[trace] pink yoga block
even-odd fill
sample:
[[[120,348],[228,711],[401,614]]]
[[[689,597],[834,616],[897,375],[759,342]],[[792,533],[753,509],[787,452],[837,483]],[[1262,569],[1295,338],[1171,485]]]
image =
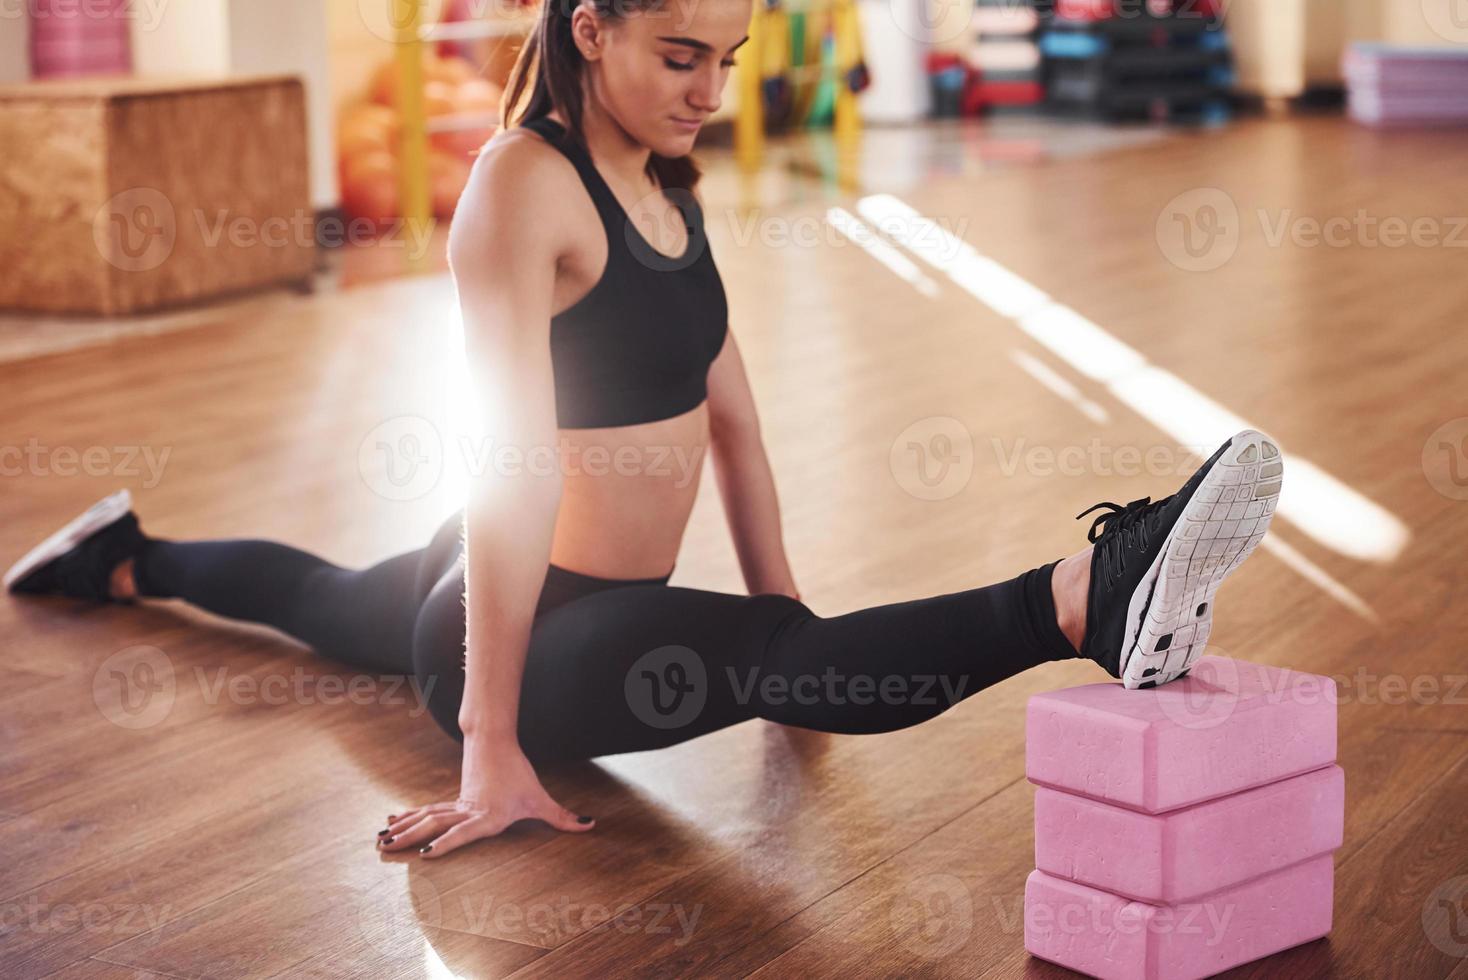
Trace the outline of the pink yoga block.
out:
[[[1334,856],[1325,855],[1194,901],[1165,907],[1132,901],[1035,870],[1028,878],[1025,895],[1025,946],[1033,955],[1102,980],[1196,980],[1321,937],[1331,930]]]
[[[1149,813],[1161,813],[1220,797],[1327,766],[1336,759],[1337,692],[1330,678],[1221,657],[1203,656],[1184,679],[1149,690],[1125,690],[1118,682],[1095,684],[1035,695],[1028,701],[1026,773],[1032,783]]]
[[[1037,789],[1035,800],[1036,867],[1041,871],[1143,902],[1168,905],[1186,901],[1336,850],[1343,841],[1345,772],[1338,766],[1331,766],[1216,800],[1158,815],[1147,814],[1044,788]]]

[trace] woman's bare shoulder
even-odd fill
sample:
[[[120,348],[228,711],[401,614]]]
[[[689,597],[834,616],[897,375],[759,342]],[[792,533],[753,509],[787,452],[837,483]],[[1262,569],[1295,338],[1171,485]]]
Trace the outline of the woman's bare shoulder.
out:
[[[476,158],[453,219],[454,229],[460,238],[476,238],[486,234],[503,240],[507,233],[519,237],[547,236],[563,246],[561,239],[575,211],[572,193],[580,181],[574,167],[564,155],[531,130],[515,128],[503,130],[487,141]]]

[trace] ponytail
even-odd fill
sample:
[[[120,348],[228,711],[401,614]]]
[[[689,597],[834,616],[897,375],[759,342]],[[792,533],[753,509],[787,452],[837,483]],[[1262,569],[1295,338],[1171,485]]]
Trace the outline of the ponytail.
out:
[[[522,47],[512,69],[499,107],[503,128],[512,128],[547,115],[557,107],[566,119],[568,134],[584,146],[585,138],[582,130],[584,61],[572,38],[572,15],[581,2],[588,2],[603,19],[619,18],[627,11],[653,6],[659,0],[542,0],[542,14],[534,30]],[[690,155],[672,158],[651,153],[646,172],[663,189],[678,188],[692,192],[701,177],[701,171]]]

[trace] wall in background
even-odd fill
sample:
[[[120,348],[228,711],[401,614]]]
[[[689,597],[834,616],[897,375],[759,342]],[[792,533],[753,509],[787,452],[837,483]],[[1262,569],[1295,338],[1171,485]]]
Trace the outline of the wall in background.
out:
[[[333,146],[334,118],[331,99],[325,19],[319,0],[193,0],[186,4],[160,4],[157,23],[134,19],[132,37],[135,72],[141,75],[291,74],[303,78],[306,93],[312,207],[333,208],[339,201]]]
[[[230,0],[228,15],[229,70],[238,73],[280,73],[300,75],[304,79],[307,104],[312,206],[319,209],[335,207],[340,201],[335,154],[335,112],[332,93],[326,16],[321,4],[307,0]]]
[[[0,14],[0,84],[22,82],[29,78],[28,29],[27,19],[17,14]]]
[[[229,69],[229,43],[228,0],[192,0],[188,3],[166,3],[157,6],[156,20],[133,17],[131,36],[134,70],[138,75],[211,75],[227,73]]]
[[[372,74],[379,65],[393,57],[393,46],[387,39],[370,29],[363,16],[362,9],[369,6],[356,0],[325,0],[325,15],[328,54],[327,63],[333,108],[338,113],[345,107],[365,98]]]

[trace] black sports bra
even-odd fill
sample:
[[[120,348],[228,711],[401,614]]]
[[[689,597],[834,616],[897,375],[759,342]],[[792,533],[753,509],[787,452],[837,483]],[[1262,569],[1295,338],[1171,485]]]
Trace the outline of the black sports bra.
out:
[[[596,169],[587,150],[554,120],[544,116],[521,124],[544,137],[574,164],[596,207],[608,237],[608,258],[603,276],[581,300],[551,319],[550,334],[558,424],[562,428],[588,428],[630,425],[672,417],[695,408],[707,398],[707,371],[721,350],[727,333],[727,298],[706,237],[702,211],[691,192],[675,188],[663,191],[685,220],[689,242],[683,254],[674,258],[657,251],[637,228]]]

